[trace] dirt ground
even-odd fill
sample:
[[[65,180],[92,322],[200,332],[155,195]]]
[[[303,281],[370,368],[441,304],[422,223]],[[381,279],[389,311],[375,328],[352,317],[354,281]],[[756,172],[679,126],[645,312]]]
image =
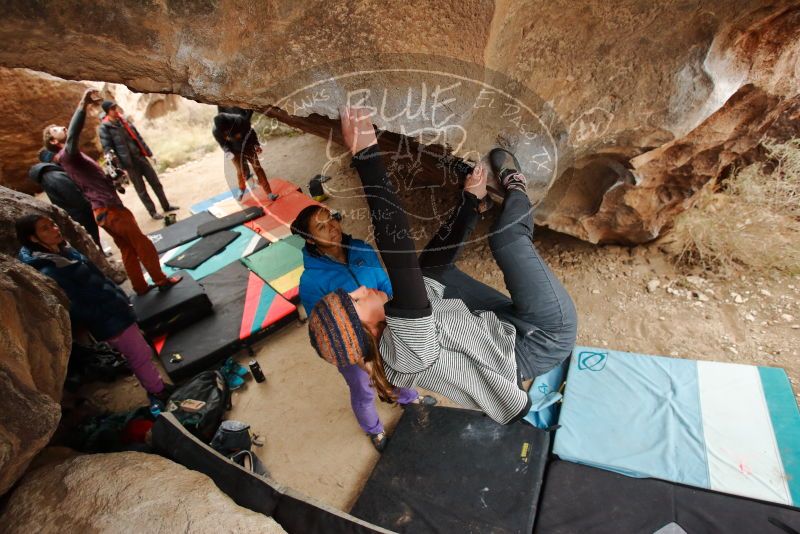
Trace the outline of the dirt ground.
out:
[[[743,275],[733,279],[720,279],[710,273],[678,271],[656,245],[638,247],[597,247],[545,230],[538,230],[536,240],[542,255],[572,295],[580,316],[578,344],[677,357],[784,367],[797,393],[800,376],[800,276],[773,275],[765,277]],[[257,452],[278,482],[339,509],[350,509],[379,456],[358,427],[350,409],[347,388],[334,368],[318,358],[309,344],[306,326],[298,321],[257,344],[256,357],[268,379],[261,385],[251,380],[233,396],[234,409],[228,417],[249,423],[255,432],[265,437],[265,446]],[[327,185],[341,191],[356,185],[356,177],[344,162],[326,166],[326,141],[309,135],[268,139],[264,144],[263,161],[268,174],[302,185],[325,167],[325,174],[334,177]],[[189,216],[189,206],[226,189],[222,153],[218,150],[200,159],[161,175],[169,200],[182,207],[178,218]],[[501,273],[492,259],[485,239],[469,246],[458,263],[464,271],[504,292]],[[146,402],[143,392],[133,378],[115,384],[94,386],[87,392],[94,403],[115,410]],[[359,236],[366,235],[367,221],[362,200],[346,195],[331,199],[327,204],[345,213],[344,230]],[[145,232],[160,228],[161,222],[151,220],[131,188],[124,197]],[[401,414],[401,408],[379,405],[379,413],[390,430]],[[477,230],[485,233],[491,218],[491,211]],[[239,357],[246,364],[246,354]]]

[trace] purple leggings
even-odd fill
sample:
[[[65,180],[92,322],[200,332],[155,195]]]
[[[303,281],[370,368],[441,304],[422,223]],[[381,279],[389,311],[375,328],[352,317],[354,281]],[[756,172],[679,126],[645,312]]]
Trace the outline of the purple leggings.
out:
[[[350,390],[351,407],[360,426],[364,431],[370,434],[380,434],[384,429],[374,404],[376,394],[370,383],[369,374],[355,364],[354,364],[346,367],[338,368],[348,385]],[[398,397],[397,404],[409,404],[420,396],[417,391],[412,389],[396,387],[395,392]]]
[[[137,378],[147,392],[157,394],[163,390],[164,384],[152,360],[153,350],[144,338],[137,324],[134,323],[113,338],[106,340],[112,347],[123,355]]]

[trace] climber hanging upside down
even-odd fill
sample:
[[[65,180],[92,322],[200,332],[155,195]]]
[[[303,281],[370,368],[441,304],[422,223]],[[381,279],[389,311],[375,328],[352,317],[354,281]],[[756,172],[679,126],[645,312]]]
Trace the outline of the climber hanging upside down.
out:
[[[524,380],[533,379],[560,364],[570,355],[576,339],[577,315],[570,296],[543,261],[533,244],[532,208],[526,192],[526,180],[512,152],[494,148],[489,155],[491,170],[505,192],[503,207],[488,237],[492,253],[503,274],[510,298],[462,273],[454,264],[463,245],[477,222],[479,201],[486,195],[487,170],[480,164],[468,178],[457,209],[417,257],[405,213],[384,168],[371,122],[365,109],[345,109],[341,118],[343,137],[351,153],[369,205],[376,242],[393,288],[392,300],[383,291],[361,287],[353,291],[336,290],[324,296],[309,313],[309,331],[313,347],[326,361],[354,363],[366,369],[382,401],[394,402],[397,398],[395,387],[421,387],[437,392],[463,406],[480,409],[499,423],[511,423],[527,415],[531,402],[521,385]]]

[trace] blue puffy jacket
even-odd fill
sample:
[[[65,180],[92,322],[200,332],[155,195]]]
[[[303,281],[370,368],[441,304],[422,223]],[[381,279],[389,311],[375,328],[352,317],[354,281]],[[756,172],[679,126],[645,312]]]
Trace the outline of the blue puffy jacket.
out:
[[[343,240],[347,254],[347,264],[322,255],[314,247],[307,244],[303,249],[304,261],[304,271],[301,277],[299,289],[301,301],[307,313],[310,313],[316,303],[327,294],[337,289],[352,291],[363,285],[367,287],[384,291],[391,298],[393,294],[389,279],[374,249],[366,242],[344,235]]]
[[[20,260],[55,280],[66,294],[70,302],[70,318],[73,324],[85,326],[97,340],[103,341],[114,337],[136,322],[136,317],[128,297],[120,287],[107,277],[89,260],[79,252],[68,246],[64,246],[60,254],[32,250],[22,246],[18,256]]]

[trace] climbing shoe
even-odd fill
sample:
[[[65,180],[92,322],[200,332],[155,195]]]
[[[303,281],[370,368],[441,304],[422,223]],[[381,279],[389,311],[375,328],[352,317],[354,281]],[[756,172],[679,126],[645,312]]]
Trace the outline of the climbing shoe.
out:
[[[438,402],[436,398],[430,395],[426,395],[420,396],[418,398],[411,402],[411,404],[414,404],[426,406],[434,406],[438,404]]]
[[[388,438],[384,432],[381,432],[377,434],[368,434],[371,440],[373,445],[378,452],[383,452],[388,442]]]
[[[521,166],[515,155],[511,152],[502,148],[493,148],[489,154],[489,163],[494,175],[505,190],[516,189],[526,193],[527,185],[527,181],[525,177],[521,172]]]
[[[184,278],[180,275],[173,275],[175,276],[168,277],[165,282],[156,286],[159,291],[165,291],[169,289],[173,286],[180,282]]]

